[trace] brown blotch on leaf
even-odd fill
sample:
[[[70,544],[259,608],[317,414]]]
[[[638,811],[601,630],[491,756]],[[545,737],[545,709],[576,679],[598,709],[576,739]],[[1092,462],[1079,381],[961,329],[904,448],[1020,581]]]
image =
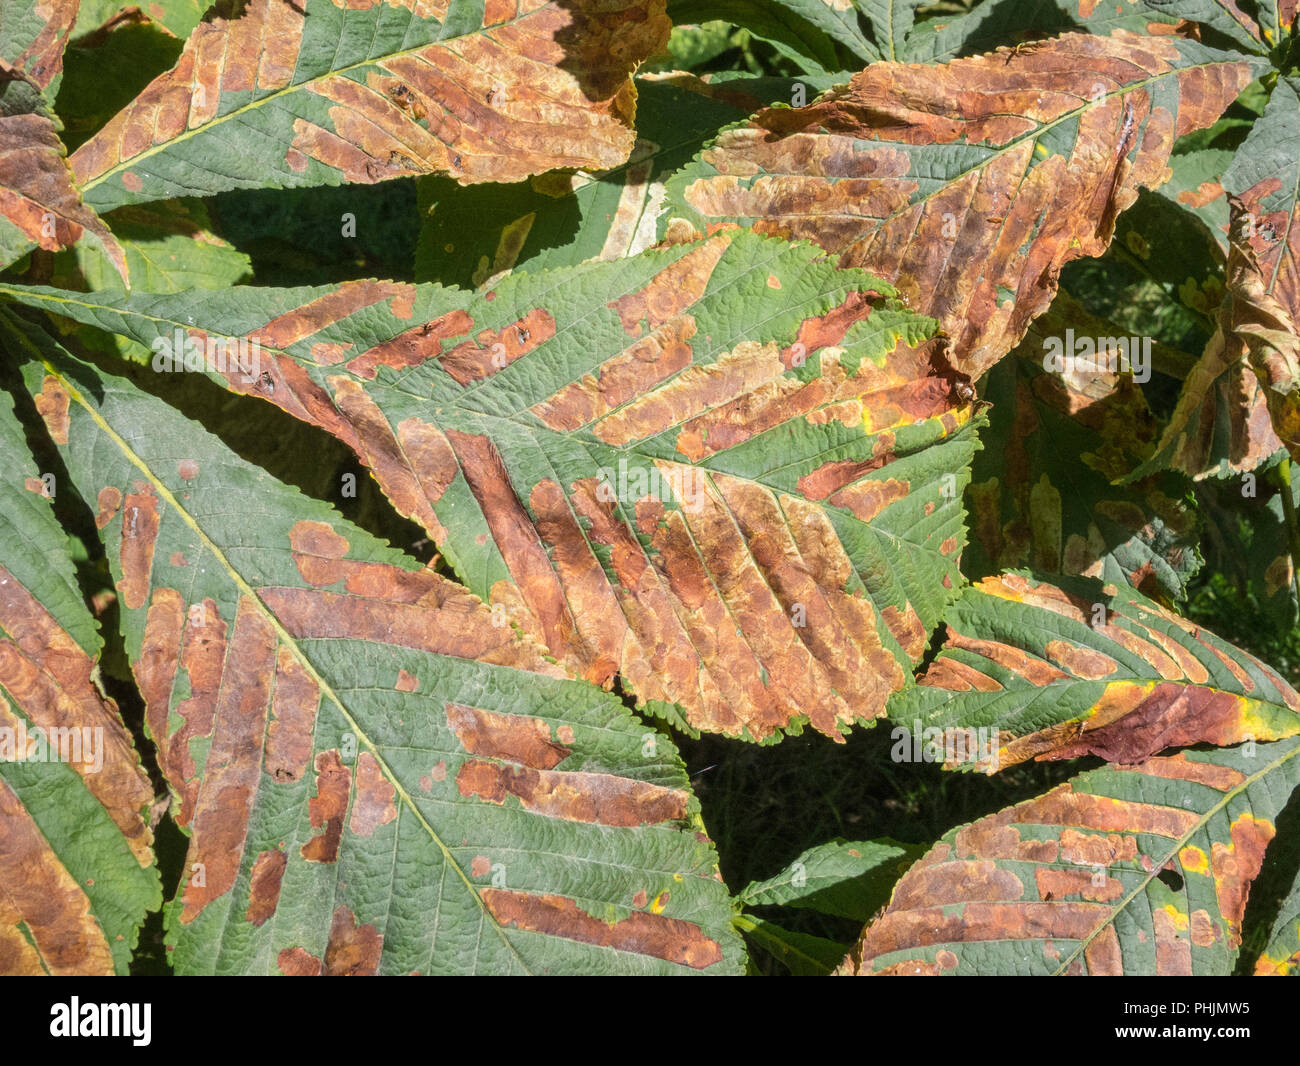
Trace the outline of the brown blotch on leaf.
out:
[[[59,859],[23,805],[4,780],[0,778],[0,883],[5,887],[0,909],[0,963],[5,974],[110,975],[115,971],[107,940],[90,908],[90,901]],[[21,923],[23,930],[11,945],[6,944],[7,931]]]
[[[622,827],[635,827],[679,820],[686,816],[688,800],[685,792],[608,774],[538,770],[471,759],[463,764],[455,779],[460,794],[500,805],[510,796],[516,797],[527,811],[571,821]]]
[[[315,719],[320,697],[319,687],[302,664],[286,646],[277,649],[275,682],[265,750],[265,770],[278,784],[300,780],[305,771],[312,751]]]
[[[1152,915],[1155,938],[1156,972],[1157,976],[1188,976],[1192,975],[1191,945],[1187,930],[1188,921],[1186,915],[1171,914],[1169,906],[1153,908]]]
[[[288,976],[320,976],[322,967],[321,960],[300,947],[295,947],[281,950],[277,956],[277,966],[282,974]]]
[[[684,311],[703,296],[712,273],[730,243],[731,235],[723,233],[716,236],[689,251],[659,273],[642,289],[614,300],[607,305],[617,312],[627,334],[634,337],[642,336],[644,322],[653,331]]]
[[[564,386],[548,398],[533,405],[530,409],[551,429],[569,431],[583,427],[654,388],[692,363],[693,353],[690,343],[696,332],[696,322],[692,316],[684,314],[671,319],[579,379]]]
[[[341,904],[334,913],[324,959],[323,976],[372,976],[377,973],[383,944],[383,936],[374,925],[367,924],[359,925],[352,911]]]
[[[1135,765],[1119,765],[1117,769],[1135,772],[1148,776],[1189,781],[1227,792],[1245,780],[1245,775],[1230,767],[1188,759],[1185,753],[1181,752],[1172,756],[1151,759]]]
[[[555,319],[543,308],[536,308],[527,312],[523,317],[496,330],[486,329],[479,332],[474,340],[463,342],[439,357],[440,365],[462,386],[490,377],[554,337],[556,329]]]
[[[826,463],[798,479],[799,492],[808,500],[823,500],[883,465],[883,460],[878,457],[868,460],[837,460]]]
[[[492,535],[525,602],[540,623],[546,646],[561,662],[571,666],[579,676],[586,676],[590,668],[589,657],[576,642],[577,624],[565,600],[564,593],[530,518],[518,500],[503,462],[494,444],[485,436],[448,431],[447,437],[453,447],[470,488],[482,509]]]
[[[21,710],[28,729],[44,729],[53,754],[57,747],[68,760],[68,764],[118,827],[141,866],[152,865],[151,834],[139,812],[154,795],[114,702],[102,696],[95,678],[95,662],[13,573],[0,565],[0,725],[16,730],[19,725],[16,715]],[[74,740],[72,750],[62,747],[50,730],[71,730],[78,742],[90,729],[99,733],[99,766],[91,759],[91,749]]]
[[[464,310],[456,310],[417,326],[354,357],[347,365],[347,370],[360,377],[373,380],[378,366],[383,365],[398,369],[417,365],[442,353],[444,340],[467,334],[473,327],[473,320]]]
[[[303,520],[298,522],[291,528],[289,537],[293,560],[304,580],[315,586],[332,585],[342,579],[343,569],[337,562],[346,555],[350,542],[325,522]]]
[[[1244,812],[1231,823],[1231,841],[1228,845],[1216,840],[1212,845],[1211,866],[1219,908],[1227,927],[1226,933],[1228,946],[1235,948],[1241,944],[1241,926],[1251,885],[1262,867],[1266,847],[1277,831],[1272,823]]]
[[[64,445],[68,444],[70,396],[59,380],[47,374],[43,380],[41,392],[34,397],[36,409],[42,418],[53,441],[57,444]]]
[[[610,922],[589,915],[572,899],[556,895],[537,895],[488,888],[481,891],[482,898],[493,918],[500,924],[581,942],[650,956],[701,970],[722,960],[721,946],[705,936],[698,925],[678,919],[643,912]]]
[[[370,752],[363,752],[358,756],[356,778],[356,795],[349,824],[352,833],[362,836],[371,836],[378,827],[392,822],[397,814],[394,799],[396,792],[395,785],[384,776],[384,772],[376,758]]]
[[[116,487],[107,486],[99,491],[96,502],[97,510],[95,521],[97,528],[104,529],[120,509],[123,494]]]
[[[1240,697],[1217,689],[1164,682],[1154,686],[1149,694],[1128,713],[1108,722],[1085,720],[1085,731],[1073,743],[1065,743],[1039,757],[1045,759],[1067,759],[1095,753],[1110,762],[1129,764],[1137,763],[1165,749],[1204,742],[1225,746],[1245,741],[1248,730],[1244,724]],[[1205,767],[1206,783],[1230,779],[1234,772],[1227,768]],[[1180,771],[1196,774],[1186,762],[1167,768],[1171,777]],[[1271,736],[1261,736],[1257,739],[1276,739]],[[1154,763],[1158,772],[1162,764]]]
[[[1210,947],[1223,938],[1223,932],[1218,922],[1204,909],[1196,909],[1190,916],[1190,932],[1193,945],[1204,947]]]
[[[1118,668],[1118,663],[1108,656],[1094,650],[1078,646],[1062,640],[1051,640],[1046,643],[1045,652],[1050,659],[1076,676],[1092,680],[1102,679],[1114,673]]]
[[[910,482],[890,478],[881,480],[865,480],[857,484],[849,485],[834,492],[827,499],[831,505],[848,509],[861,521],[869,522],[894,503],[906,498],[910,490]]]
[[[1067,870],[1041,866],[1035,872],[1036,885],[1040,898],[1044,901],[1060,900],[1072,896],[1095,902],[1104,902],[1120,898],[1124,893],[1123,883],[1105,875],[1100,885],[1094,884],[1094,872],[1086,869]]]
[[[185,883],[181,924],[192,922],[210,902],[233,888],[240,869],[249,820],[256,795],[261,762],[260,740],[265,734],[275,660],[276,636],[260,607],[250,596],[241,599],[233,628],[230,653],[223,670],[214,713],[215,727],[205,763],[205,770],[194,813],[191,844],[186,869],[200,862],[205,868],[203,885],[191,878]]]
[[[195,460],[185,459],[178,462],[178,473],[181,478],[186,481],[193,480],[199,474],[199,465]]]
[[[124,605],[133,610],[143,606],[148,598],[154,552],[160,524],[159,501],[151,486],[143,485],[125,497],[122,510],[122,530],[120,546],[120,561],[122,575],[117,584]]]
[[[551,739],[550,726],[545,720],[527,715],[498,713],[449,702],[446,706],[447,723],[467,752],[472,754],[512,761],[534,769],[551,770],[571,754],[571,749]]]
[[[1084,954],[1088,974],[1092,976],[1123,976],[1124,972],[1118,936],[1113,925],[1107,925],[1099,931],[1085,949]],[[1145,935],[1139,929],[1139,936]]]
[[[310,862],[331,863],[336,861],[350,792],[351,770],[341,763],[339,750],[332,749],[317,754],[315,761],[317,795],[309,800],[308,807],[310,824],[315,828],[324,828],[323,832],[313,837],[301,847],[301,855]]]
[[[278,904],[282,879],[287,863],[287,854],[279,849],[258,853],[251,873],[249,902],[244,915],[245,919],[255,926],[260,926],[273,915]]]
[[[868,295],[862,292],[855,291],[848,294],[843,301],[826,314],[804,320],[799,327],[794,344],[781,352],[782,361],[787,368],[794,367],[798,354],[806,358],[822,348],[840,345],[851,326],[868,318],[872,309]]]

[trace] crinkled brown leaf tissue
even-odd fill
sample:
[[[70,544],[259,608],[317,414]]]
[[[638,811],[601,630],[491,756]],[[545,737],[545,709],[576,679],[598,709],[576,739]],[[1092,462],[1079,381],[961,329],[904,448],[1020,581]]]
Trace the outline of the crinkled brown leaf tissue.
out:
[[[1295,1],[921,0],[230,0],[133,5],[120,0],[0,0],[0,974],[282,974],[1280,975],[1300,972],[1295,788],[1300,784],[1300,476],[1300,60]]]

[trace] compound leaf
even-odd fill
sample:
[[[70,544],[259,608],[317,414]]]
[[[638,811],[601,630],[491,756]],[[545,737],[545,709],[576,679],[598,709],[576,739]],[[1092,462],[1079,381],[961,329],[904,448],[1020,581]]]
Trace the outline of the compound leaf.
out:
[[[57,91],[63,67],[63,55],[78,12],[78,0],[5,0],[0,28],[0,59],[13,71],[20,73],[52,99]]]
[[[639,701],[687,728],[765,740],[810,724],[831,737],[882,713],[888,693],[904,687],[960,577],[957,562],[964,536],[960,495],[975,446],[974,408],[950,379],[930,374],[921,343],[932,323],[881,301],[893,289],[862,271],[839,271],[811,248],[732,231],[700,242],[560,271],[512,275],[484,294],[370,281],[307,290],[238,289],[180,296],[77,294],[5,286],[12,296],[163,349],[203,345],[260,344],[258,368],[227,365],[218,380],[235,391],[257,395],[339,437],[367,463],[397,509],[427,529],[472,592],[505,610],[575,675],[609,686],[617,674]]]
[[[768,42],[780,53],[806,72],[817,75],[830,75],[842,69],[836,43],[837,39],[865,58],[876,58],[878,54],[857,29],[851,13],[848,18],[820,0],[796,0],[793,4],[780,0],[670,0],[668,13],[675,25],[687,23],[719,20],[739,26]]]
[[[1268,46],[1263,43],[1258,23],[1233,0],[1144,0],[1147,6],[1160,13],[1177,19],[1200,23],[1211,28],[1248,52],[1267,56]],[[1261,8],[1269,6],[1277,0],[1265,0]]]
[[[1044,38],[1083,28],[1094,35],[1108,35],[1117,30],[1156,35],[1176,33],[1177,19],[1153,11],[1143,0],[1113,0],[1107,4],[1092,0],[1041,0],[1028,4],[1021,0],[983,0],[961,15],[939,15],[917,25],[908,37],[902,59],[912,63],[945,61],[960,56],[978,55],[1004,45],[1023,46]]]
[[[732,910],[682,764],[666,739],[636,721],[615,697],[570,679],[463,588],[370,537],[331,509],[272,478],[160,401],[69,357],[32,334],[23,377],[65,442],[61,451],[80,493],[94,507],[121,602],[124,637],[162,769],[175,795],[176,821],[191,837],[183,883],[166,909],[170,957],[179,973],[607,973],[738,972],[741,944],[730,926]]]
[[[1300,319],[1300,76],[1279,76],[1261,118],[1255,122],[1222,180],[1226,190],[1240,199],[1252,222],[1245,236],[1259,262],[1266,290],[1285,306],[1293,318]]]

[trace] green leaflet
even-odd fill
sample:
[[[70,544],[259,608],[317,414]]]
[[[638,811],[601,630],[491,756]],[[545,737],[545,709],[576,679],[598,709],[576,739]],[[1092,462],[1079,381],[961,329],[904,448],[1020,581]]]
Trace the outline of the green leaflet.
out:
[[[183,49],[183,39],[178,39],[152,20],[137,22],[124,20],[105,33],[73,40],[64,55],[65,75],[54,103],[64,124],[63,139],[69,150],[74,151],[132,101],[152,79],[174,66]]]
[[[1300,974],[1300,877],[1298,877],[1280,907],[1270,933],[1267,944],[1255,962],[1255,976],[1295,976]]]
[[[842,945],[821,937],[785,929],[768,920],[744,916],[737,918],[737,926],[757,944],[788,968],[793,976],[827,976],[843,960],[845,949]]]
[[[832,74],[870,62],[939,63],[1082,28],[1101,36],[1120,29],[1144,34],[1150,25],[1174,25],[1178,18],[1161,14],[1146,6],[1143,0],[1123,0],[1102,4],[1044,0],[985,0],[964,13],[935,15],[917,24],[916,12],[931,5],[922,0],[707,0],[703,3],[670,2],[669,11],[675,22],[720,19],[742,26],[812,73]]]
[[[1178,204],[1181,209],[1196,216],[1220,248],[1221,252],[1226,252],[1229,215],[1227,200],[1220,181],[1235,157],[1237,148],[1221,146],[1223,142],[1232,140],[1252,124],[1245,120],[1225,117],[1208,129],[1181,140],[1170,160],[1171,179],[1157,190],[1158,194]],[[1212,312],[1217,300],[1196,308],[1204,314]]]
[[[192,329],[217,342],[259,341],[257,367],[226,366],[226,387],[260,396],[340,437],[369,465],[395,507],[427,528],[466,585],[544,645],[574,675],[609,684],[616,674],[641,703],[685,727],[765,740],[810,724],[830,737],[882,712],[886,693],[905,686],[944,605],[960,586],[961,502],[979,419],[945,379],[925,376],[921,343],[932,323],[869,295],[893,290],[864,272],[836,270],[811,248],[733,232],[623,260],[507,278],[486,294],[368,281],[307,290],[238,289],[180,296],[80,294],[6,287],[19,300],[131,337],[161,353]]]
[[[535,270],[576,265],[587,260],[620,258],[644,250],[655,242],[664,181],[723,127],[774,101],[789,102],[798,84],[809,99],[830,85],[830,79],[809,77],[803,80],[711,77],[708,83],[691,75],[667,74],[638,77],[637,143],[626,163],[602,173],[544,174],[521,183],[460,187],[448,177],[419,179],[420,234],[415,263],[415,279],[469,288],[488,286],[512,270]]]
[[[166,0],[140,5],[149,19],[164,27],[171,34],[178,38],[184,39],[190,34],[208,9],[213,6],[210,0]],[[133,5],[126,0],[81,0],[74,32],[78,37],[93,31]]]
[[[77,242],[85,234],[99,245],[125,280],[126,267],[122,251],[102,222],[82,201],[69,170],[65,148],[59,137],[61,126],[52,105],[61,78],[63,51],[76,10],[76,0],[51,0],[38,6],[35,0],[6,0],[0,34],[0,268],[8,266],[36,245],[51,251]]]
[[[211,232],[205,204],[196,200],[175,200],[120,208],[106,217],[125,252],[133,287],[144,291],[181,293],[195,289],[219,289],[235,285],[247,277],[251,268],[250,257]],[[82,243],[61,254],[54,265],[55,279],[70,288],[73,276],[93,292],[123,288],[120,277],[98,247]]]
[[[0,392],[0,463],[6,472],[0,489],[0,882],[5,888],[6,920],[0,923],[0,969],[7,973],[125,974],[145,916],[162,902],[146,815],[154,795],[114,703],[101,695],[98,685],[99,632],[77,586],[66,540],[43,493],[67,488],[42,477],[27,447],[9,393]],[[6,350],[12,350],[14,327],[7,313],[0,320]]]
[[[913,29],[917,10],[928,5],[926,0],[855,0],[855,5],[870,25],[872,38],[881,58],[890,61],[910,59],[904,42]]]
[[[1300,737],[1274,743],[1186,753],[1133,765],[1112,765],[1082,774],[1046,794],[947,833],[901,880],[885,913],[868,927],[842,968],[846,973],[941,973],[985,975],[1225,975],[1231,973],[1239,950],[1245,901],[1275,831],[1275,821],[1300,779]]]
[[[1300,205],[1300,74],[1278,77],[1261,117],[1256,121],[1223,177],[1224,189],[1241,199],[1245,209],[1254,215],[1254,222],[1245,235],[1259,258],[1266,290],[1278,297],[1294,317],[1300,315]]]
[[[1029,4],[1019,0],[983,0],[964,13],[933,16],[912,28],[897,60],[914,63],[936,63],[992,51],[1000,46],[1033,48],[1035,41],[1081,28],[1097,35],[1108,35],[1119,29],[1144,34],[1151,25],[1173,24],[1178,20],[1154,12],[1141,0],[1113,0],[1109,3],[1092,3],[1087,0],[1041,0]]]
[[[1114,761],[1135,762],[1163,750],[1202,742],[1225,744],[1290,737],[1300,731],[1300,696],[1264,663],[1156,604],[1135,590],[1082,579],[1059,578],[1056,585],[1028,573],[1009,572],[968,587],[945,614],[946,645],[916,686],[891,702],[890,717],[908,726],[919,723],[938,760],[992,773],[1030,758],[1065,759],[1092,753]]]
[[[51,100],[57,93],[62,70],[62,55],[77,12],[77,0],[5,0],[0,28],[0,61],[47,93]]]
[[[758,37],[771,43],[777,51],[811,75],[832,75],[844,69],[837,47],[837,40],[852,53],[867,59],[878,57],[876,51],[858,30],[853,11],[837,12],[819,0],[796,0],[795,4],[765,0],[673,0],[668,7],[668,13],[674,24],[720,20],[745,28]]]
[[[121,600],[125,641],[146,705],[146,722],[175,797],[177,822],[192,836],[184,879],[166,910],[171,958],[179,973],[597,973],[738,972],[742,949],[730,925],[732,911],[683,768],[671,745],[594,686],[568,680],[464,590],[368,536],[332,511],[234,456],[224,444],[131,384],[73,360],[32,331],[27,345],[41,354],[22,369],[29,389],[70,404],[64,460],[84,499],[93,500]]]
[[[888,900],[891,889],[899,877],[921,853],[921,848],[887,839],[861,842],[837,839],[807,849],[782,872],[761,882],[751,882],[737,897],[746,906],[779,905],[816,910],[821,913],[866,922]]]
[[[412,174],[447,173],[464,183],[517,180],[558,167],[611,167],[623,161],[632,147],[635,93],[628,76],[638,63],[660,48],[670,29],[660,0],[582,0],[561,6],[552,0],[450,0],[440,20],[428,0],[399,0],[362,6],[319,0],[288,4],[275,0],[223,1],[213,18],[194,29],[175,68],[160,76],[72,157],[73,169],[89,203],[102,211],[128,203],[235,189],[369,183]]]
[[[1260,607],[1262,624],[1283,632],[1296,624],[1298,603],[1292,573],[1282,492],[1291,491],[1293,504],[1300,507],[1300,484],[1293,484],[1290,489],[1271,489],[1262,472],[1256,484],[1257,496],[1243,496],[1241,481],[1204,481],[1197,485],[1198,502],[1206,525],[1214,528],[1216,541],[1223,546],[1209,557],[1216,570],[1228,576],[1252,595]]]
[[[1262,55],[1268,55],[1268,47],[1261,40],[1258,24],[1233,0],[1144,0],[1150,8],[1174,19],[1183,19],[1203,24],[1222,35],[1247,52]],[[1266,7],[1271,0],[1266,0],[1260,7]]]
[[[721,20],[713,20],[695,24],[675,24],[666,47],[667,57],[652,58],[641,68],[643,72],[693,71],[735,47],[743,47],[748,43],[749,33]],[[641,102],[639,91],[639,111]]]

